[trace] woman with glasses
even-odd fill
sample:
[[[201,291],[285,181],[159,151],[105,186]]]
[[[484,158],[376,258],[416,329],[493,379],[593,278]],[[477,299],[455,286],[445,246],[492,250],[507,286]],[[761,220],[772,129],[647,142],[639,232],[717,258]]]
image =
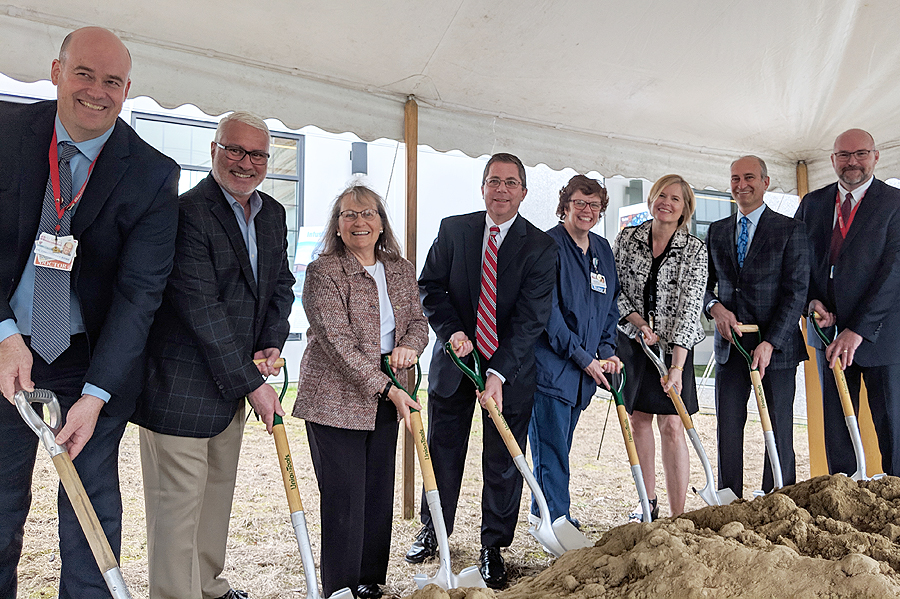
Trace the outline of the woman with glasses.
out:
[[[616,303],[619,287],[614,257],[607,241],[591,231],[608,205],[607,191],[599,182],[582,175],[576,175],[560,191],[557,212],[562,222],[547,232],[558,244],[556,284],[553,289],[550,319],[535,348],[537,386],[528,434],[531,445],[535,476],[546,496],[552,520],[564,515],[578,528],[581,524],[570,513],[569,478],[569,456],[574,431],[582,411],[587,408],[598,384],[610,388],[603,372],[619,371],[620,361],[614,354],[619,311]],[[538,507],[533,500],[530,512],[538,516]]]
[[[661,454],[671,517],[683,513],[690,473],[689,458],[683,425],[667,392],[671,387],[680,394],[690,414],[699,410],[693,366],[693,347],[706,337],[699,323],[707,277],[707,254],[703,242],[689,233],[690,222],[695,208],[695,198],[690,186],[680,175],[666,175],[653,184],[648,199],[651,220],[622,230],[615,242],[613,249],[622,289],[618,299],[619,311],[623,316],[618,335],[618,352],[628,375],[623,394],[651,507],[651,519],[658,517],[655,476],[655,443],[652,425],[655,414],[661,441]],[[635,338],[639,333],[650,347],[658,342],[664,350],[664,359],[669,368],[666,383],[660,378],[658,372]],[[639,505],[628,519],[640,521],[643,517]]]
[[[428,342],[427,323],[420,304],[414,266],[401,257],[400,248],[392,232],[381,196],[365,186],[355,185],[342,192],[333,205],[319,256],[307,268],[302,301],[310,324],[293,415],[305,419],[311,454],[320,492],[322,537],[321,566],[323,590],[326,597],[344,587],[351,587],[358,598],[376,598],[383,595],[379,585],[385,583],[391,538],[395,460],[399,414],[409,427],[409,407],[421,409],[416,400],[392,384],[383,367],[383,357],[388,355],[393,372],[412,367]]]

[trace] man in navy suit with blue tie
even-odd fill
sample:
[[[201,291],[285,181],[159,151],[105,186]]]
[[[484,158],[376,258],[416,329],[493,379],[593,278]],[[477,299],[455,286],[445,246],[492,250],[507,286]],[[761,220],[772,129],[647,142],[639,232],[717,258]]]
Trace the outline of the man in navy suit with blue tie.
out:
[[[854,473],[856,469],[855,454],[845,422],[831,367],[841,358],[852,402],[857,411],[861,378],[865,380],[869,403],[882,456],[882,470],[889,475],[900,475],[900,312],[896,306],[900,290],[900,191],[875,178],[873,174],[880,154],[871,135],[860,129],[849,129],[835,139],[831,161],[839,181],[808,194],[802,199],[797,217],[805,222],[813,257],[809,290],[809,309],[820,313],[822,327],[837,326],[837,337],[826,349],[813,334],[809,338],[816,351],[823,397],[826,454],[830,472]]]
[[[706,242],[709,254],[709,272],[705,304],[706,314],[715,320],[716,400],[719,488],[731,488],[739,498],[743,496],[743,439],[751,381],[747,362],[731,342],[737,324],[759,325],[762,340],[757,344],[754,335],[741,335],[742,346],[752,353],[752,366],[759,369],[772,423],[780,465],[785,485],[795,484],[796,478],[792,434],[796,368],[799,361],[808,359],[799,324],[805,306],[809,273],[809,254],[803,222],[774,212],[764,204],[764,196],[769,184],[765,162],[756,156],[745,156],[733,162],[731,168],[731,193],[739,209],[738,213],[710,224]],[[761,489],[769,491],[775,486],[770,461],[765,457]]]
[[[85,27],[67,36],[51,69],[51,80],[57,87],[57,101],[28,104],[0,103],[0,161],[5,165],[0,180],[0,368],[0,391],[8,400],[0,403],[0,597],[14,597],[25,522],[30,508],[32,475],[39,441],[11,404],[16,391],[37,387],[53,391],[59,398],[65,424],[55,438],[70,454],[115,555],[119,557],[122,506],[118,483],[118,446],[139,390],[148,332],[172,266],[177,219],[178,165],[142,141],[118,116],[130,87],[131,58],[127,49],[113,33],[97,27]],[[109,597],[108,590],[67,497],[59,493],[59,529],[61,564],[60,599]],[[67,259],[46,261],[54,248]]]

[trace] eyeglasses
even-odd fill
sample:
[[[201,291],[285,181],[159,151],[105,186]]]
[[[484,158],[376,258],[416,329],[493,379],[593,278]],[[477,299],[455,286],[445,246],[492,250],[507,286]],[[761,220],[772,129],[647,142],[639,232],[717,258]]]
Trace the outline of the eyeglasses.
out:
[[[379,214],[378,210],[372,209],[367,209],[361,211],[345,210],[340,213],[340,217],[347,222],[352,222],[356,221],[358,217],[362,217],[366,221],[373,221]]]
[[[514,190],[520,188],[521,182],[515,179],[510,179],[502,180],[498,178],[490,178],[485,181],[486,185],[491,188],[499,188],[502,183],[506,188],[510,190]]]
[[[570,200],[577,210],[583,210],[586,206],[590,206],[591,211],[595,213],[599,213],[602,209],[602,204],[597,202],[587,202],[580,199]]]
[[[250,161],[252,164],[259,165],[266,165],[270,156],[268,153],[260,151],[248,151],[237,145],[232,145],[226,146],[218,142],[215,142],[217,146],[225,151],[228,158],[233,161],[238,162],[242,160],[245,155],[249,155]]]
[[[866,159],[873,150],[863,149],[865,150],[859,150],[852,152],[848,152],[844,151],[840,152],[834,152],[833,155],[839,162],[847,162],[851,156],[854,156],[858,161],[862,161]]]

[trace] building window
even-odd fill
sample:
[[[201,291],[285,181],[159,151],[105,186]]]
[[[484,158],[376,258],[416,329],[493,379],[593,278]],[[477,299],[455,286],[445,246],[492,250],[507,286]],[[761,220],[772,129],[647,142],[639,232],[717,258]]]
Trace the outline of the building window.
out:
[[[737,211],[737,206],[729,194],[706,190],[694,190],[696,202],[696,208],[692,225],[692,233],[701,239],[705,241],[710,224],[716,221],[731,215]]]
[[[217,123],[132,112],[132,126],[142,139],[177,162],[182,169],[179,184],[179,194],[191,189],[206,177],[211,168],[210,146],[214,139]],[[303,224],[303,196],[302,192],[304,139],[303,135],[281,132],[272,132],[268,173],[259,190],[272,196],[284,206],[287,218],[289,263],[293,264],[298,230]]]

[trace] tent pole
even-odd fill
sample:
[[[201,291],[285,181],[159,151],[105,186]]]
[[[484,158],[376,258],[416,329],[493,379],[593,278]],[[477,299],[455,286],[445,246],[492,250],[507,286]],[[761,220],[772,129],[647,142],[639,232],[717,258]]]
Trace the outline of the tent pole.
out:
[[[404,114],[404,140],[406,152],[406,206],[405,249],[406,257],[415,267],[416,263],[417,231],[417,158],[418,136],[418,108],[414,96],[410,95],[405,105]],[[403,488],[402,511],[404,519],[413,519],[415,511],[415,444],[411,433],[404,427],[400,427],[403,432],[402,473]],[[412,389],[414,373],[410,372],[407,389]]]

